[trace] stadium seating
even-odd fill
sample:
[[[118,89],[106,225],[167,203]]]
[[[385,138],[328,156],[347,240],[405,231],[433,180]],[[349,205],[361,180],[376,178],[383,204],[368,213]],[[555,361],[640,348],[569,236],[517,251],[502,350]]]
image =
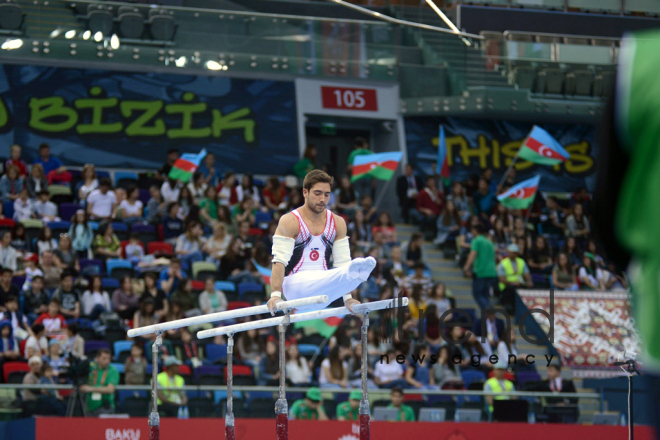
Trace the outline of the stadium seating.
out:
[[[204,280],[209,277],[215,278],[217,270],[217,266],[213,263],[204,261],[199,261],[192,264],[192,274],[194,279],[199,280]]]
[[[109,277],[117,279],[121,279],[126,276],[133,276],[134,272],[133,266],[130,261],[121,259],[109,259],[106,261],[107,271]]]
[[[129,230],[126,224],[117,222],[113,222],[112,227],[114,234],[118,237],[120,241],[128,240],[129,238]]]
[[[217,363],[220,361],[226,360],[227,356],[227,345],[208,344],[205,346],[206,354],[206,359],[213,363]]]
[[[130,350],[134,343],[133,341],[116,341],[113,345],[113,349],[114,357],[113,357],[116,362],[123,363],[130,354]]]
[[[147,244],[147,254],[174,255],[174,250],[171,244],[169,243],[157,241],[152,241]]]
[[[30,371],[30,369],[27,362],[5,362],[2,366],[2,370],[3,378],[5,383],[9,382],[9,375],[13,373],[19,373],[21,372],[26,373]]]
[[[126,189],[132,186],[137,186],[138,180],[138,175],[133,172],[120,171],[114,172],[114,178],[115,186]]]
[[[90,358],[94,358],[99,350],[104,348],[110,350],[110,345],[108,342],[99,340],[92,340],[90,341],[85,341],[85,356]]]

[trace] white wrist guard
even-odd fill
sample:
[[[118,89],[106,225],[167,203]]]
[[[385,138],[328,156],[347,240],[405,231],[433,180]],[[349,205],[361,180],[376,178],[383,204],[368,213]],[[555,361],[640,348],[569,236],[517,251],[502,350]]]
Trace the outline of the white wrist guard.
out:
[[[354,298],[352,296],[351,294],[347,294],[343,296],[344,303],[345,303],[349,300]]]
[[[272,262],[274,263],[278,262],[282,264],[286,267],[288,264],[293,253],[295,241],[293,238],[286,237],[278,235],[274,235],[273,238],[272,254],[273,256]]]
[[[332,252],[334,261],[332,266],[336,268],[344,266],[350,264],[351,260],[349,238],[348,236],[339,240],[335,240],[333,245]]]
[[[271,299],[273,297],[283,298],[282,297],[282,293],[279,291],[272,291],[270,294]]]

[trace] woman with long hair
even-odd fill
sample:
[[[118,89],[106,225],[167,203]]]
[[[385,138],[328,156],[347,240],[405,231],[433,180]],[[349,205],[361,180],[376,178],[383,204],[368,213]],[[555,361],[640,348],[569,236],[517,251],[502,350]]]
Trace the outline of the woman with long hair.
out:
[[[70,228],[68,234],[72,241],[72,247],[78,254],[78,258],[89,258],[89,252],[94,236],[91,226],[88,223],[87,215],[84,210],[80,209],[72,216]]]
[[[159,316],[155,312],[155,303],[152,297],[144,297],[144,294],[139,301],[139,308],[135,313],[133,317],[133,328],[137,328],[141,327],[155,324],[159,322]]]
[[[96,275],[88,278],[88,289],[83,294],[80,301],[81,303],[82,314],[92,321],[98,319],[101,314],[112,310],[109,294],[103,290],[102,283],[102,279],[100,275]]]
[[[437,221],[437,228],[438,232],[433,244],[441,246],[447,245],[453,247],[462,227],[462,220],[455,204],[452,200],[448,200],[440,216]]]
[[[252,329],[245,332],[240,333],[236,342],[236,346],[240,360],[244,363],[251,366],[254,369],[258,367],[260,361],[265,348],[263,342],[256,329]]]
[[[187,186],[183,186],[179,193],[178,201],[179,207],[178,218],[182,219],[182,220],[186,218],[192,206],[195,205],[195,201],[190,190],[189,190]]]
[[[606,291],[605,286],[603,273],[601,269],[597,266],[594,255],[589,252],[584,252],[582,260],[583,264],[580,268],[578,274],[583,290],[591,290]]]
[[[241,180],[241,184],[236,187],[237,194],[239,203],[248,198],[253,200],[255,208],[259,208],[261,201],[259,195],[258,189],[253,182],[253,178],[251,174],[244,174]]]
[[[493,224],[493,228],[490,232],[491,237],[496,249],[498,259],[500,259],[507,253],[506,248],[511,242],[509,234],[504,227],[504,223],[502,218],[497,217]]]
[[[161,318],[159,322],[168,322],[185,318],[185,315],[181,304],[176,301],[171,300],[169,309],[167,315]],[[175,329],[165,331],[166,338],[176,340],[180,339],[183,328],[177,328]]]
[[[502,204],[498,202],[493,213],[490,218],[490,224],[493,225],[497,219],[501,219],[503,223],[504,230],[508,233],[512,229],[514,224],[514,220],[513,216],[509,211],[507,207]]]
[[[591,233],[589,222],[586,215],[584,215],[584,209],[582,203],[576,203],[572,209],[572,213],[566,219],[566,235],[578,238],[580,240],[584,239]]]
[[[200,201],[199,205],[200,209],[200,216],[207,225],[212,224],[218,220],[218,213],[217,192],[215,186],[208,186],[204,193],[204,197]]]
[[[157,319],[168,315],[169,309],[169,302],[165,293],[159,288],[158,283],[157,275],[152,272],[147,272],[144,276],[144,284],[145,288],[140,298],[141,303],[150,297],[153,301],[154,309],[153,313]]]
[[[410,363],[406,369],[404,377],[409,386],[415,389],[425,389],[436,390],[440,388],[435,383],[435,379],[433,374],[431,374],[430,359],[429,361],[430,355],[429,347],[423,344],[419,344],[415,346],[413,353],[413,359],[418,359],[419,361]]]
[[[37,252],[39,256],[45,250],[55,251],[58,247],[58,242],[53,238],[51,229],[46,225],[40,229],[37,238]]]
[[[443,389],[456,389],[463,388],[463,382],[459,367],[453,361],[450,355],[451,353],[448,345],[444,345],[439,349],[437,362],[433,366],[433,376],[436,384]]]
[[[25,178],[25,186],[27,187],[30,198],[35,199],[38,197],[39,192],[48,188],[48,182],[45,176],[44,170],[42,164],[34,164],[30,172],[30,175]]]
[[[180,258],[182,269],[188,273],[191,269],[193,263],[197,261],[203,261],[202,248],[204,244],[203,236],[204,232],[200,223],[192,221],[187,226],[184,233],[179,236],[176,241],[175,250],[176,255]]]
[[[227,232],[226,224],[222,222],[217,222],[213,228],[213,234],[205,243],[202,250],[208,255],[208,259],[210,259],[217,264],[219,264],[220,260],[226,253],[232,240],[232,238]]]
[[[457,241],[457,249],[459,257],[459,267],[463,267],[467,259],[469,253],[471,249],[471,242],[474,237],[472,231],[473,227],[481,222],[479,216],[475,215],[470,215],[467,221],[465,226],[461,228]]]
[[[207,187],[204,176],[200,171],[196,171],[193,175],[187,187],[191,194],[194,200],[201,200],[205,195]]]
[[[127,189],[127,198],[120,203],[120,217],[123,222],[130,226],[143,220],[143,202],[139,200],[139,187],[134,186]]]
[[[375,236],[377,232],[381,232],[386,243],[393,243],[397,242],[396,229],[392,220],[391,216],[388,211],[381,211],[378,215],[377,219],[374,223],[372,230],[372,234]]]
[[[10,165],[6,170],[4,175],[0,179],[0,194],[4,202],[17,200],[20,192],[23,188],[24,184],[23,180],[20,176],[18,167],[14,165]]]
[[[542,274],[551,274],[554,264],[553,262],[552,251],[545,237],[538,235],[534,241],[534,245],[530,251],[531,258],[527,261],[531,272]]]
[[[578,246],[577,239],[574,237],[567,237],[561,251],[567,255],[571,266],[576,270],[581,266],[582,262],[581,256],[581,252]]]
[[[116,313],[123,319],[131,319],[136,311],[138,310],[139,298],[134,294],[131,277],[125,275],[120,281],[120,288],[115,291],[112,296],[112,303],[115,314]]]
[[[21,223],[17,222],[14,226],[11,233],[11,246],[15,248],[18,252],[27,252],[28,248],[28,244],[27,239],[26,230],[25,226]]]
[[[574,267],[571,265],[567,253],[561,252],[558,257],[557,262],[553,268],[551,281],[552,279],[552,288],[564,290],[579,290],[576,274]]]
[[[321,362],[321,371],[319,377],[319,384],[321,388],[348,388],[348,365],[345,360],[346,356],[350,354],[349,349],[341,346],[338,343],[330,350],[328,357]]]
[[[277,339],[272,335],[268,337],[264,356],[262,356],[259,364],[258,375],[258,384],[262,386],[274,386],[279,385],[280,374],[281,374],[279,367],[279,351]]]
[[[514,222],[513,230],[509,233],[512,241],[518,243],[518,239],[521,238],[525,240],[525,249],[529,250],[532,246],[532,235],[530,231],[526,227],[523,217],[515,217]]]
[[[293,188],[289,195],[289,197],[287,202],[287,206],[285,211],[289,212],[296,209],[300,207],[304,204],[304,199],[301,192],[298,188]],[[329,201],[329,205],[331,205],[331,201]],[[332,200],[332,193],[330,197]]]
[[[184,278],[179,283],[177,290],[170,296],[170,301],[179,303],[185,315],[187,316],[200,315],[199,310],[196,306],[195,295],[193,291],[191,279]]]
[[[110,258],[121,258],[121,243],[117,236],[114,233],[112,225],[110,222],[104,221],[99,226],[98,233],[95,238],[93,245],[95,257],[104,261]]]
[[[232,209],[232,215],[235,221],[240,225],[241,222],[246,221],[251,225],[254,225],[256,222],[256,210],[253,199],[247,198],[242,201],[236,204]]]
[[[77,193],[79,202],[82,202],[86,200],[88,195],[95,190],[99,188],[99,184],[94,164],[86,164],[83,168],[81,173],[82,181],[77,185],[78,189]]]
[[[285,354],[286,358],[285,372],[286,370],[286,379],[296,386],[299,387],[305,387],[312,386],[312,374],[311,372],[313,364],[301,355],[298,349],[298,345],[294,343],[291,343],[286,346]]]
[[[341,177],[339,188],[335,189],[337,210],[341,213],[351,217],[353,213],[358,207],[358,196],[348,176],[345,175]]]
[[[218,208],[218,219],[217,217],[218,222],[224,223],[226,225],[227,233],[231,236],[235,236],[238,231],[238,227],[237,223],[233,221],[230,210],[228,206],[220,205]]]
[[[348,226],[348,233],[347,235],[351,237],[351,242],[358,245],[363,249],[367,248],[373,240],[372,231],[368,224],[366,222],[364,211],[360,209],[356,209],[353,220]]]
[[[56,266],[62,269],[74,269],[80,272],[78,253],[73,249],[71,237],[68,234],[64,233],[60,234],[58,247],[53,251],[54,261]],[[39,255],[43,255],[43,251],[41,251]]]
[[[268,179],[267,184],[262,193],[265,206],[271,211],[277,211],[279,207],[285,200],[286,195],[284,189],[280,183],[279,179],[275,176],[273,176]]]
[[[238,238],[234,237],[229,245],[225,254],[221,257],[220,262],[219,276],[221,280],[229,280],[233,277],[239,276],[246,268],[246,260],[241,257],[241,247],[242,241]]]
[[[238,202],[238,195],[237,190],[235,185],[236,179],[236,175],[232,172],[229,171],[224,174],[222,182],[218,186],[217,190],[218,194],[218,198],[220,205],[225,206],[232,206]]]
[[[435,305],[436,307],[438,317],[448,310],[452,308],[451,302],[449,298],[450,293],[443,282],[437,282],[433,287],[426,301],[427,308],[431,305]],[[448,315],[444,321],[449,322],[451,319],[451,315]]]
[[[460,216],[462,221],[466,221],[470,217],[471,211],[470,202],[466,192],[465,188],[461,182],[454,182],[452,185],[452,189],[451,194],[447,198],[447,200],[451,200],[453,201]]]

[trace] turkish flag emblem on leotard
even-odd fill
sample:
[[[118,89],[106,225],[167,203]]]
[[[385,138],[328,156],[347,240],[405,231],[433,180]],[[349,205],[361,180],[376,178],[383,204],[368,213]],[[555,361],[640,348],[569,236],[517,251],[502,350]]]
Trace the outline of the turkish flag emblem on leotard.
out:
[[[317,250],[313,250],[310,254],[310,258],[312,261],[316,261],[319,257],[319,252]]]

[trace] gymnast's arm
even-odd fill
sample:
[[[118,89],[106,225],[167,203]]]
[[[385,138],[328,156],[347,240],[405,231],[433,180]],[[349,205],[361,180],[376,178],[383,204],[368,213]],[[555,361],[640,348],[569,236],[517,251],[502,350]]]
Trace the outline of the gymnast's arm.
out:
[[[285,264],[281,261],[275,261],[280,256],[288,261],[290,254],[288,258],[279,254],[283,253],[276,250],[277,244],[274,243],[272,253],[274,257],[272,266],[271,281],[271,297],[267,304],[272,315],[276,313],[275,304],[282,299],[278,296],[273,296],[272,293],[277,292],[282,293],[283,286],[282,286],[285,273]],[[290,246],[292,252],[294,241],[298,233],[299,223],[293,214],[288,213],[281,217],[276,230],[274,236],[279,236],[291,241]]]

